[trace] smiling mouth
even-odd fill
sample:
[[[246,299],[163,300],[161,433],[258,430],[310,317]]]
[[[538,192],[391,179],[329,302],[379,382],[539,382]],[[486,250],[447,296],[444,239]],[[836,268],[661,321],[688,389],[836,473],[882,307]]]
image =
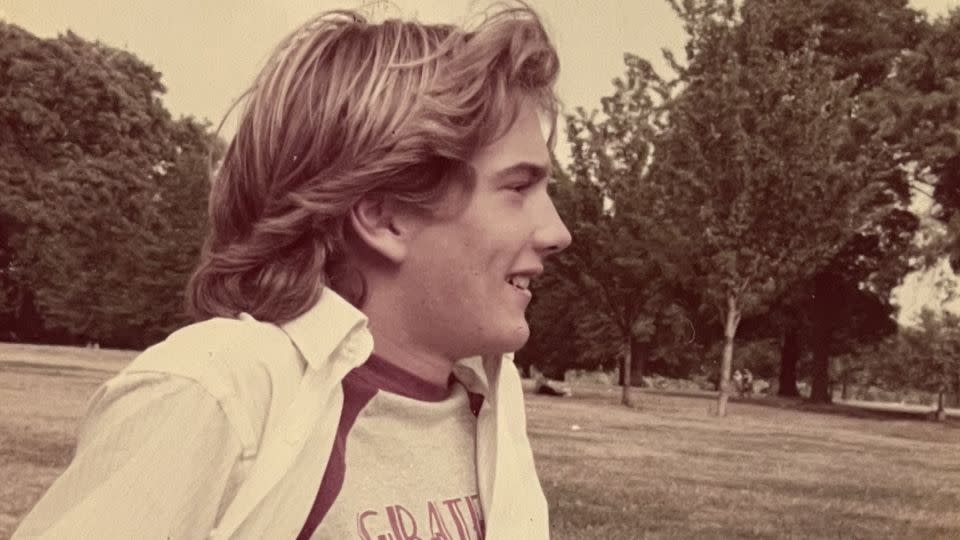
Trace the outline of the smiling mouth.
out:
[[[515,288],[525,292],[529,292],[530,281],[531,281],[530,277],[522,276],[512,276],[507,279],[507,282]]]

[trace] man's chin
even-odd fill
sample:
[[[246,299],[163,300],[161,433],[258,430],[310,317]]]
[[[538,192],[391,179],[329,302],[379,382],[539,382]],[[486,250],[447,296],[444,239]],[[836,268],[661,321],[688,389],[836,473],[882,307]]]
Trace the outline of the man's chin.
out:
[[[530,328],[524,319],[523,324],[513,329],[513,330],[510,334],[508,341],[504,350],[508,352],[514,352],[522,348],[526,344],[530,337]]]
[[[524,346],[528,340],[529,333],[527,332],[522,335],[518,335],[504,336],[500,339],[488,341],[481,349],[485,352],[479,353],[479,356],[494,356],[512,353],[516,352]]]

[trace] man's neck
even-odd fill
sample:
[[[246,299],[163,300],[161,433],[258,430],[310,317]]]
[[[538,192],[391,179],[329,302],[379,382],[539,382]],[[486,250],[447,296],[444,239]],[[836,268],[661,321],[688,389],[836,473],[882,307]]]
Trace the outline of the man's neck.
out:
[[[390,363],[431,383],[440,386],[446,386],[452,371],[454,361],[441,356],[434,352],[427,351],[411,345],[410,340],[400,339],[388,331],[378,328],[375,321],[371,321],[370,328],[374,342],[374,353]]]

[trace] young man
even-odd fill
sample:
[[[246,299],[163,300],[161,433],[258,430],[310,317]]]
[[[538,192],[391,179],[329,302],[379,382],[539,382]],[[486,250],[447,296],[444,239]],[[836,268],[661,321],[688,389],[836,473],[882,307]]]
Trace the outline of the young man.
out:
[[[211,189],[209,234],[201,262],[187,289],[188,305],[199,321],[147,350],[96,392],[83,423],[74,460],[21,524],[16,538],[182,538],[533,539],[549,537],[546,503],[537,478],[526,431],[522,392],[511,355],[530,335],[524,311],[531,298],[529,282],[542,271],[544,258],[568,245],[571,240],[546,191],[557,105],[552,89],[558,69],[557,56],[534,12],[518,8],[494,15],[473,31],[392,20],[373,25],[351,12],[328,12],[285,39],[251,88],[240,125]]]

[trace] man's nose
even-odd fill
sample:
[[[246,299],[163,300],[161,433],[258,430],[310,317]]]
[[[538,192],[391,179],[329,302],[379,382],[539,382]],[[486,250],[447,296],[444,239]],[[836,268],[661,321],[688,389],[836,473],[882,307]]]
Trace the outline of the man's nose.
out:
[[[557,253],[568,247],[572,241],[572,236],[570,232],[559,215],[552,200],[548,196],[542,215],[541,223],[535,236],[535,242],[537,250],[544,256],[546,256]]]

